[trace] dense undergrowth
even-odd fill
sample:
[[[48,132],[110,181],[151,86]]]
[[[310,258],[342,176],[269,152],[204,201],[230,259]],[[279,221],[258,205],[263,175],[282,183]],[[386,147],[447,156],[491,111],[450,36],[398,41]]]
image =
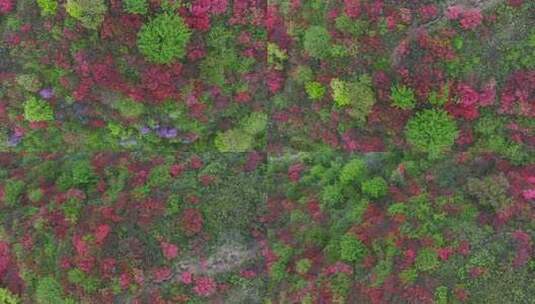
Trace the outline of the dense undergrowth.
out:
[[[287,304],[345,303],[530,304],[535,302],[535,2],[526,0],[449,1],[337,0],[0,0],[0,291],[0,304],[201,303]]]

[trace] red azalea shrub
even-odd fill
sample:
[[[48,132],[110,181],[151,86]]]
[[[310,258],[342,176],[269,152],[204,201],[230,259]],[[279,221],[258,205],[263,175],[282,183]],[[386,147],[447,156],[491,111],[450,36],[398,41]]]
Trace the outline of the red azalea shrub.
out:
[[[203,218],[199,210],[194,208],[188,208],[184,210],[181,219],[181,225],[187,235],[191,236],[197,234],[202,230],[203,224]]]
[[[6,14],[11,12],[15,6],[15,5],[12,0],[0,0],[0,14]]]
[[[502,91],[500,98],[500,105],[499,112],[506,114],[512,114],[530,117],[535,117],[535,71],[531,70],[532,71],[518,71],[509,76],[505,87]]]

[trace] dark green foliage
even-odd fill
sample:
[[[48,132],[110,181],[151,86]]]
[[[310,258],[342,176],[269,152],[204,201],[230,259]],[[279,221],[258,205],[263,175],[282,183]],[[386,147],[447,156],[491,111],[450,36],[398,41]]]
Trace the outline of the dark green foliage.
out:
[[[175,60],[183,58],[186,53],[186,47],[191,36],[191,32],[180,16],[163,13],[154,18],[142,26],[138,34],[137,46],[142,54],[150,61],[159,64],[169,64]]]
[[[455,140],[458,134],[458,130],[455,122],[444,110],[438,110],[432,109],[420,112],[411,118],[407,124],[405,132],[407,140],[415,150],[427,153],[430,159],[434,159],[439,157],[453,146]]]

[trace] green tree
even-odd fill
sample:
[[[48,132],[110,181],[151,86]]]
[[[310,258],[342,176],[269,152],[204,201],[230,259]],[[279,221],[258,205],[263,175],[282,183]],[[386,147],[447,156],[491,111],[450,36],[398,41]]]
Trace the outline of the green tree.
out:
[[[405,134],[408,142],[416,151],[427,153],[430,159],[435,159],[439,157],[453,145],[458,134],[458,130],[455,121],[445,111],[441,110],[429,109],[418,113],[410,119],[406,126]]]
[[[168,64],[177,59],[183,58],[186,53],[186,48],[191,36],[191,32],[180,16],[163,13],[142,26],[138,34],[137,46],[141,53],[150,61],[159,64]]]
[[[371,198],[375,199],[379,198],[383,196],[387,193],[388,189],[388,185],[386,181],[381,177],[374,177],[374,178],[364,181],[361,185],[361,189],[363,193]]]
[[[306,31],[303,38],[303,42],[305,51],[311,56],[318,59],[324,59],[330,55],[331,45],[331,38],[330,34],[325,27],[321,26],[310,26]]]
[[[305,90],[307,94],[308,97],[312,100],[318,100],[322,99],[325,94],[326,90],[324,86],[320,83],[316,81],[310,81],[312,82],[307,82],[305,85]]]
[[[68,14],[72,17],[80,21],[83,26],[89,29],[95,30],[99,28],[104,19],[104,17],[107,11],[107,6],[103,0],[67,0],[65,7]]]
[[[352,234],[346,233],[348,234],[343,235],[340,241],[340,255],[341,259],[347,262],[356,263],[360,262],[366,255],[367,251],[365,245]]]

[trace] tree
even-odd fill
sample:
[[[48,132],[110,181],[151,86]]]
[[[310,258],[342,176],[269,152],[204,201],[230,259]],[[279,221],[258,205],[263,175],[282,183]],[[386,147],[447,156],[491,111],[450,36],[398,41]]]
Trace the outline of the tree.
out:
[[[357,263],[361,261],[365,257],[367,250],[364,244],[353,235],[348,233],[344,234],[340,241],[340,255],[341,259],[347,262]]]
[[[447,150],[451,148],[459,132],[455,122],[444,110],[429,109],[418,113],[410,119],[406,126],[405,134],[408,142],[416,151],[427,153],[430,159],[435,159],[442,155]]]
[[[183,58],[186,53],[186,47],[190,39],[191,32],[180,16],[167,13],[163,13],[142,26],[138,34],[137,46],[141,53],[150,61],[159,64],[168,64],[177,59]]]
[[[305,51],[313,57],[319,59],[324,59],[330,55],[331,45],[331,38],[329,33],[325,27],[321,26],[312,26],[305,31],[303,43]]]
[[[80,21],[83,26],[89,29],[95,30],[99,28],[104,19],[104,15],[105,15],[107,11],[107,7],[103,0],[67,0],[65,7],[68,14],[72,17]]]

